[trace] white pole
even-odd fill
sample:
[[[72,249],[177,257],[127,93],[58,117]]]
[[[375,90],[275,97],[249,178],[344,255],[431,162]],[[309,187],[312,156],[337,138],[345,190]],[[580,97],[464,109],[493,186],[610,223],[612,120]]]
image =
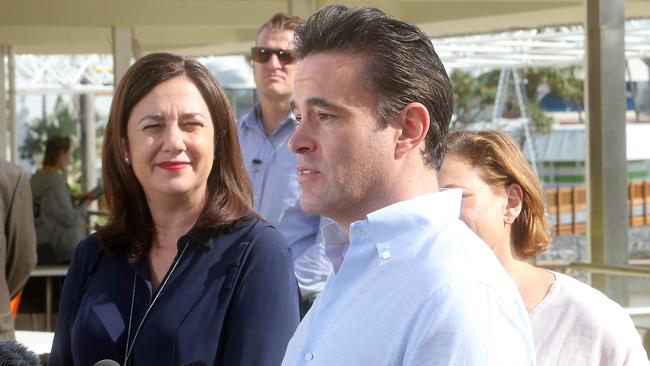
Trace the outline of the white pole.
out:
[[[4,45],[0,45],[0,159],[7,160],[8,154],[8,139],[7,135],[8,131],[7,116],[6,103],[5,64],[6,48]]]

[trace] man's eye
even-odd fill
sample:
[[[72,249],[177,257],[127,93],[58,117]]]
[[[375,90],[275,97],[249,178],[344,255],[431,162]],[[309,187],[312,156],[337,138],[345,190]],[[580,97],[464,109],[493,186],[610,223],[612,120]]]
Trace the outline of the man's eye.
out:
[[[326,120],[333,119],[335,116],[332,115],[327,113],[321,112],[317,113],[318,120]]]

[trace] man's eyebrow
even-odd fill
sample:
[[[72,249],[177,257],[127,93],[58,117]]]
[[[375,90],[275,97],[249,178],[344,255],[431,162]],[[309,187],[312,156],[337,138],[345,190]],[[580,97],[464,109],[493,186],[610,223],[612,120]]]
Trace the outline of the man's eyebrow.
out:
[[[331,110],[338,111],[343,110],[344,108],[330,102],[323,98],[315,97],[314,98],[310,98],[306,100],[305,105],[312,107],[317,107],[326,108]],[[290,103],[291,112],[295,114],[299,109],[293,99]]]
[[[340,107],[334,104],[333,104],[325,99],[316,97],[317,98],[313,98],[307,99],[306,104],[310,106],[314,106],[331,109],[341,109]]]

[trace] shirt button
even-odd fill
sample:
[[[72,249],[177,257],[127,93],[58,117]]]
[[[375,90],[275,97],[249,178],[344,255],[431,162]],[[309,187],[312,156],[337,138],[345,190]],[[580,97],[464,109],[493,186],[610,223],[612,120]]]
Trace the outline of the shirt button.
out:
[[[387,260],[391,258],[391,255],[389,251],[387,250],[382,253],[382,258],[385,260]]]
[[[313,359],[313,354],[310,352],[309,352],[305,354],[304,359],[307,361],[309,361]]]
[[[363,236],[365,236],[367,233],[368,232],[364,229],[359,229],[359,233]]]

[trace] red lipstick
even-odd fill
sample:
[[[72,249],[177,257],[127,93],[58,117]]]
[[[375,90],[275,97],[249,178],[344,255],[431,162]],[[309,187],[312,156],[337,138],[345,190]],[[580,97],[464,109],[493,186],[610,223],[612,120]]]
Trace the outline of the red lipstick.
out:
[[[182,169],[189,165],[189,163],[187,162],[167,161],[169,162],[162,162],[157,164],[157,166],[163,169],[173,171],[177,171]]]

